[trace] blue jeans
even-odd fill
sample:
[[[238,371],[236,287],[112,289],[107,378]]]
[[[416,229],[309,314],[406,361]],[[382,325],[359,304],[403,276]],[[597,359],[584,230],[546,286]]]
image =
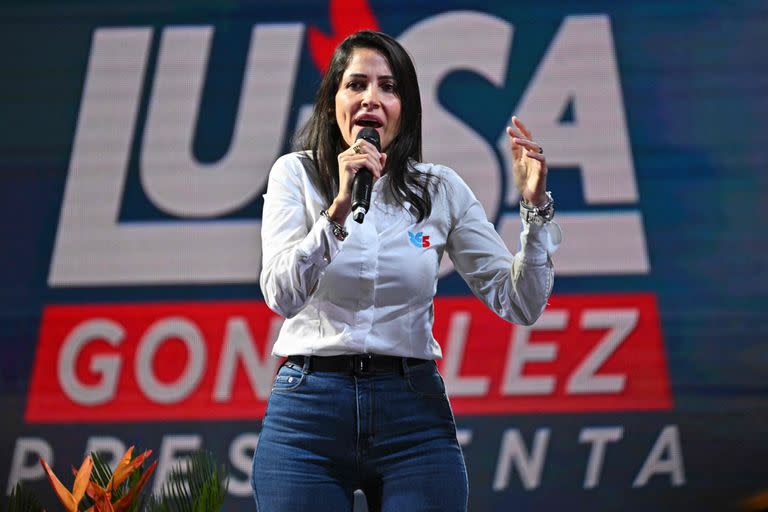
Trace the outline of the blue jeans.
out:
[[[463,456],[456,438],[456,427],[443,382],[433,361],[416,365],[403,364],[402,373],[356,375],[326,372],[309,372],[307,363],[302,366],[289,362],[281,367],[274,381],[253,462],[252,483],[257,510],[261,512],[343,512],[352,510],[354,490],[363,489],[369,501],[369,510],[388,512],[463,512],[467,510],[468,484]]]

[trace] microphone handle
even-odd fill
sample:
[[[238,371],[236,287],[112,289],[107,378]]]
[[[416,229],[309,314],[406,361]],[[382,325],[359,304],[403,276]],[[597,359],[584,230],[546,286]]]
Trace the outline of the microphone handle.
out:
[[[369,211],[373,179],[372,173],[367,168],[362,168],[357,173],[353,181],[352,190],[352,216],[355,221],[362,224],[364,220],[365,214]]]

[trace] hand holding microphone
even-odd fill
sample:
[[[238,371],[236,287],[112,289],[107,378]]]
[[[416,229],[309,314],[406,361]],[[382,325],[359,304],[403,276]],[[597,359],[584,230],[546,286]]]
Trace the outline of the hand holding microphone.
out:
[[[339,186],[337,195],[327,211],[332,221],[343,224],[354,207],[357,211],[356,220],[361,223],[369,207],[373,181],[379,177],[386,162],[386,154],[379,152],[379,134],[374,128],[365,127],[358,132],[353,144],[347,149],[338,155]]]
[[[353,180],[352,189],[352,215],[354,220],[359,223],[363,223],[365,216],[369,209],[373,182],[373,175],[367,167],[363,167],[358,170]],[[373,127],[365,127],[359,131],[355,140],[365,140],[372,144],[376,147],[377,151],[381,151],[379,134]]]

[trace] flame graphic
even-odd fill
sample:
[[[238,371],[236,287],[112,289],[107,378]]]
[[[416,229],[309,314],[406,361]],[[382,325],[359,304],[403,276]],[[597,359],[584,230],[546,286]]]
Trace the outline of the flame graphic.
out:
[[[324,74],[330,62],[331,57],[336,46],[347,36],[357,31],[365,29],[379,30],[379,25],[371,9],[366,0],[330,0],[329,10],[332,33],[327,35],[314,27],[309,27],[308,38],[310,54],[316,66]]]

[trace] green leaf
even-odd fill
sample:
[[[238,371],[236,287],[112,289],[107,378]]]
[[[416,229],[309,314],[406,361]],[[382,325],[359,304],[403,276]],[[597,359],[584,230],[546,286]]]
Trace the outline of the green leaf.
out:
[[[17,483],[8,497],[7,512],[44,512],[44,510],[37,500],[34,494],[29,490],[22,487],[21,483]]]
[[[191,454],[185,464],[181,462],[171,470],[170,474],[159,495],[150,498],[145,509],[150,512],[219,512],[226,498],[229,480],[228,474],[224,465],[217,467],[216,462],[212,454],[206,451],[199,451]]]
[[[91,475],[91,480],[98,484],[100,487],[105,488],[112,476],[112,471],[109,466],[99,454],[95,452],[91,452],[91,457],[93,461],[93,469]]]

